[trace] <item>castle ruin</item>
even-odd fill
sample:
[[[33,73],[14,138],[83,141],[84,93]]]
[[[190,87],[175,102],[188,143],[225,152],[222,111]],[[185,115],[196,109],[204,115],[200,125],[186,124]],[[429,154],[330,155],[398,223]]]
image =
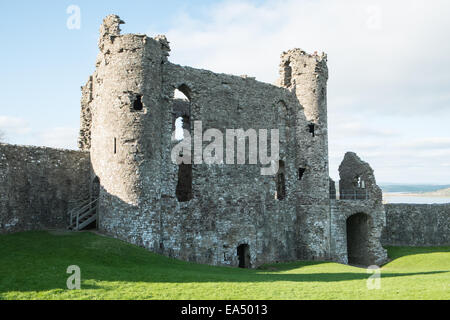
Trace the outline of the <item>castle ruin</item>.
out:
[[[69,163],[55,179],[70,184],[56,196],[65,215],[56,223],[61,226],[73,223],[67,214],[83,198],[95,201],[95,218],[98,231],[174,258],[213,265],[256,267],[268,263],[302,260],[325,260],[361,265],[382,264],[387,261],[386,250],[381,246],[380,239],[386,220],[381,191],[376,183],[373,170],[354,153],[347,153],[339,169],[340,177],[338,195],[334,182],[329,177],[327,115],[327,56],[307,53],[297,48],[281,54],[280,77],[275,85],[259,82],[251,77],[222,74],[176,65],[168,60],[170,49],[169,43],[164,36],[150,37],[144,35],[120,33],[121,19],[114,14],[105,18],[100,29],[99,52],[94,73],[82,88],[79,151],[72,151],[74,171]],[[192,133],[195,121],[201,121],[204,130],[214,128],[224,132],[228,129],[279,129],[279,153],[278,172],[273,175],[260,175],[261,164],[244,164],[174,164],[171,159],[171,151],[177,143],[172,137],[178,117],[182,119],[183,128]],[[3,157],[0,161],[4,169],[1,178],[9,182],[3,186],[6,197],[2,200],[4,212],[30,195],[14,184],[12,174],[21,175],[10,162],[21,150],[2,144]],[[10,221],[6,217],[0,225],[1,233],[24,229],[22,222],[31,217],[24,217],[11,224],[14,214],[20,215],[20,210],[9,212]],[[183,100],[173,96],[176,88],[188,98]],[[61,151],[53,156],[58,158],[67,156]],[[21,196],[15,198],[13,190],[17,190]],[[46,198],[42,203],[49,205],[52,201]],[[199,141],[205,148],[209,141]],[[30,156],[33,166],[39,167]],[[54,185],[48,181],[47,188]]]

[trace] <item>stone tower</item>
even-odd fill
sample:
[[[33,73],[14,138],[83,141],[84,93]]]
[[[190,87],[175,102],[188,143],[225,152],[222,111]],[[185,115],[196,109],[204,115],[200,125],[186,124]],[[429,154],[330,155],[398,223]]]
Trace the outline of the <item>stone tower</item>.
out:
[[[124,23],[117,15],[110,15],[105,18],[100,29],[99,52],[96,63],[96,70],[83,89],[82,107],[89,112],[82,112],[82,133],[80,139],[80,147],[90,148],[93,174],[100,179],[102,189],[100,195],[100,228],[106,228],[111,235],[116,233],[119,227],[121,233],[125,232],[134,236],[134,242],[152,248],[159,245],[159,199],[161,183],[159,174],[161,159],[161,107],[161,64],[166,59],[167,44],[164,37],[156,40],[143,35],[128,34],[120,36],[120,24]],[[141,226],[150,230],[152,235],[144,245],[141,240],[141,233],[128,224],[120,225],[108,223],[115,219],[119,213],[133,216],[135,220],[142,219],[144,212],[146,217]]]
[[[303,109],[303,113],[307,121],[306,126],[306,136],[296,137],[299,144],[297,157],[299,170],[304,171],[304,176],[298,190],[300,207],[296,208],[302,222],[299,228],[304,237],[303,247],[308,249],[301,256],[308,258],[318,257],[325,258],[329,257],[329,240],[330,232],[329,201],[330,197],[329,188],[328,141],[327,118],[327,88],[328,72],[326,55],[309,54],[299,49],[293,49],[281,54],[280,71],[280,77],[277,84],[294,93]]]

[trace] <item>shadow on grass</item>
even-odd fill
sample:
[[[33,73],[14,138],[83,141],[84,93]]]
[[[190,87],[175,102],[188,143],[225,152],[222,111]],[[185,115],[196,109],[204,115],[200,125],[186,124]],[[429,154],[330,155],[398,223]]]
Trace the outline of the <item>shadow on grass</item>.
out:
[[[152,283],[237,283],[308,282],[329,283],[356,280],[367,280],[370,275],[363,269],[358,269],[329,262],[296,262],[265,266],[266,269],[249,270],[226,267],[215,267],[186,262],[165,257],[115,239],[88,234],[79,234],[68,236],[58,236],[45,233],[26,233],[1,237],[3,245],[0,252],[5,264],[0,265],[0,294],[15,291],[21,292],[59,290],[66,290],[66,280],[71,275],[66,273],[66,267],[72,264],[79,264],[81,271],[82,289],[98,290],[107,287],[95,282]],[[449,272],[445,271],[386,273],[381,271],[381,278],[391,278],[434,275]],[[389,248],[390,251],[394,250],[397,255],[406,255],[435,252],[433,248],[409,248],[405,249]],[[314,273],[300,273],[302,267],[317,266],[326,272]],[[300,269],[295,273],[279,273],[295,269]],[[349,268],[349,271],[341,272],[345,268]],[[326,271],[328,263],[331,267]],[[444,248],[447,253],[449,248]]]
[[[165,272],[162,270],[152,270],[132,272],[125,270],[121,272],[117,270],[113,272],[107,270],[102,274],[87,271],[82,273],[82,289],[104,289],[104,286],[91,283],[92,281],[99,282],[147,283],[256,283],[287,282],[295,282],[299,283],[306,282],[324,282],[329,283],[356,280],[367,280],[371,274],[363,273],[342,272],[330,273],[292,274],[283,274],[263,273],[259,271],[249,270],[241,270],[244,272],[225,276],[213,273],[200,274],[194,272],[182,273],[184,272],[175,273],[169,269]],[[16,283],[2,284],[0,280],[0,294],[12,291],[26,292],[33,291],[46,291],[56,289],[66,289],[65,279],[48,279],[54,281],[49,281],[38,283],[35,282],[36,279],[30,278],[30,282],[22,280],[20,285]],[[381,278],[393,278],[413,276],[422,276],[446,273],[449,271],[432,271],[430,272],[398,273],[381,273]],[[83,279],[89,283],[83,283]]]
[[[387,249],[389,258],[392,259],[397,259],[401,257],[410,256],[421,254],[439,253],[446,252],[450,252],[450,247],[446,246],[436,246],[410,247],[400,246],[396,247],[392,246],[386,246],[385,249]]]

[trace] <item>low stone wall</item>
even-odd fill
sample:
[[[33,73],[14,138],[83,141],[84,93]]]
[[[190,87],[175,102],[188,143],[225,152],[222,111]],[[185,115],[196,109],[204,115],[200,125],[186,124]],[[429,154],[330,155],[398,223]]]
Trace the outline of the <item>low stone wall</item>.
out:
[[[59,228],[67,228],[68,218],[68,211],[71,207],[76,206],[79,200],[86,199],[89,195],[90,165],[89,153],[85,152],[38,147],[20,146],[4,144],[0,144],[0,233],[5,233],[40,229]]]
[[[386,227],[383,232],[382,241],[382,245],[405,246],[435,246],[450,245],[450,204],[385,204],[386,218]]]

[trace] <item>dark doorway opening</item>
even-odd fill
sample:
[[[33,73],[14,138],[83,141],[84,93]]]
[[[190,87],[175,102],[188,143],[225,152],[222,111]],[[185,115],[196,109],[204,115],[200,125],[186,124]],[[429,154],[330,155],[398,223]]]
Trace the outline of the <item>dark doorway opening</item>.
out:
[[[346,222],[347,236],[347,242],[348,262],[349,264],[366,266],[370,265],[370,260],[368,248],[368,237],[369,225],[370,217],[366,214],[362,213],[358,213],[349,217]]]
[[[94,203],[94,201],[98,199],[100,195],[100,180],[98,176],[94,176],[96,177],[92,180],[91,189],[91,200],[90,198],[91,204],[91,209],[94,209],[96,214],[98,213],[98,201]],[[87,230],[98,229],[98,218],[97,216],[97,220],[92,222],[83,229]]]
[[[239,268],[249,268],[251,267],[250,260],[250,254],[249,245],[247,244],[242,244],[237,247],[237,253],[239,261]]]
[[[176,197],[179,202],[185,202],[189,201],[193,198],[192,189],[192,164],[185,164],[183,163],[178,166],[178,182],[176,188]]]

